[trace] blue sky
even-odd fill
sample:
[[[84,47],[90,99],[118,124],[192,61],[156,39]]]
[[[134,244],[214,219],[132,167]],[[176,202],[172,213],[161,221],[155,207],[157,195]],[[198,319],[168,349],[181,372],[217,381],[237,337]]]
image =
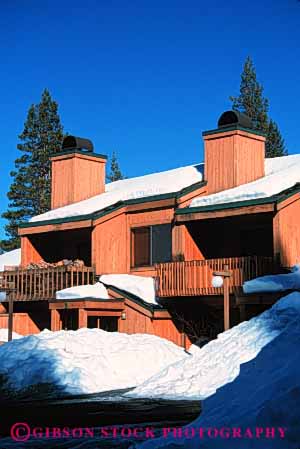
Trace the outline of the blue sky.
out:
[[[96,151],[110,155],[115,149],[123,173],[129,177],[194,163],[203,159],[201,131],[215,128],[219,114],[230,107],[229,96],[238,93],[242,65],[247,55],[253,57],[259,81],[265,86],[265,94],[270,100],[270,114],[278,122],[290,153],[300,152],[299,126],[300,114],[300,0],[253,0],[249,2],[212,0],[208,1],[148,0],[87,0],[83,1],[55,0],[17,0],[10,2],[3,0],[1,4],[0,27],[0,68],[1,142],[0,213],[7,208],[6,194],[10,183],[9,173],[18,154],[16,147],[30,104],[39,102],[43,88],[47,87],[59,104],[59,112],[66,132],[92,139]],[[3,235],[4,221],[0,219],[0,239]]]

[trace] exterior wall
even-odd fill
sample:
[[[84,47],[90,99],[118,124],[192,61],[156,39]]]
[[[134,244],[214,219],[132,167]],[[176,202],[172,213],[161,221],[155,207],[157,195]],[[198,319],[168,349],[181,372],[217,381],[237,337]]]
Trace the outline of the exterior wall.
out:
[[[51,200],[51,208],[53,209],[89,198],[104,192],[105,188],[105,167],[106,159],[85,154],[71,153],[70,154],[58,156],[51,158],[52,164],[52,177]]]
[[[102,274],[125,273],[127,272],[128,245],[126,227],[126,215],[123,213],[97,225],[92,232],[92,265],[95,266],[97,274]]]
[[[30,263],[35,263],[39,262],[44,259],[41,256],[32,244],[30,240],[27,236],[22,236],[21,239],[21,266],[25,267]]]
[[[200,260],[204,259],[204,258],[201,252],[190,233],[187,228],[186,224],[180,224],[182,225],[177,225],[173,227],[172,242],[172,247],[173,259],[178,261],[182,260],[186,261],[193,260]]]
[[[277,212],[273,221],[274,245],[274,255],[277,256],[280,254],[280,262],[285,267],[290,267],[300,262],[300,197],[295,201],[288,204]]]
[[[33,334],[37,334],[41,331],[31,318],[28,313],[14,313],[13,320],[13,331],[25,336]],[[5,314],[1,315],[0,313],[0,328],[8,328],[8,314]]]
[[[256,134],[251,133],[238,130],[219,132],[214,134],[204,135],[205,155],[205,180],[207,180],[207,188],[208,194],[218,192],[246,183],[253,181],[264,176],[265,138]]]

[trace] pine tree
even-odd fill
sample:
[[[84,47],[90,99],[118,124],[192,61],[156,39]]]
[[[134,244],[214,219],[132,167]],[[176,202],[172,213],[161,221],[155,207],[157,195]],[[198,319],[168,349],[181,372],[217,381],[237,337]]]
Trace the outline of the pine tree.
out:
[[[261,131],[266,135],[266,157],[273,157],[285,155],[287,154],[282,136],[276,123],[268,117],[269,101],[263,95],[263,86],[258,82],[254,65],[250,57],[247,57],[243,69],[241,76],[240,93],[238,97],[229,97],[232,102],[232,107],[233,109],[244,113],[251,118],[255,129]]]
[[[49,157],[54,150],[58,148],[61,144],[63,136],[63,130],[58,113],[58,105],[51,97],[49,92],[46,88],[42,94],[41,100],[39,104],[31,105],[28,112],[23,131],[19,136],[20,142],[17,146],[22,155],[15,160],[15,170],[10,173],[13,179],[7,196],[9,200],[8,210],[1,216],[7,219],[9,223],[5,226],[6,236],[9,238],[0,242],[1,249],[10,250],[17,248],[20,244],[17,230],[19,225],[35,215],[43,213],[50,209],[51,183],[51,174]]]
[[[266,143],[266,154],[270,157],[276,157],[280,156],[287,155],[287,153],[284,142],[284,139],[283,139],[277,124],[271,119],[270,118],[268,129]]]
[[[109,182],[113,182],[115,181],[124,179],[124,178],[119,167],[118,160],[117,162],[117,157],[115,152],[112,153],[110,168],[110,172],[108,176],[107,174],[107,179]]]
[[[236,97],[231,96],[232,106],[233,109],[244,113],[250,117],[253,123],[255,129],[267,133],[268,125],[268,113],[269,103],[267,99],[263,97],[263,87],[257,80],[255,68],[253,63],[250,57],[247,57],[243,69],[241,76],[240,91],[240,95]]]

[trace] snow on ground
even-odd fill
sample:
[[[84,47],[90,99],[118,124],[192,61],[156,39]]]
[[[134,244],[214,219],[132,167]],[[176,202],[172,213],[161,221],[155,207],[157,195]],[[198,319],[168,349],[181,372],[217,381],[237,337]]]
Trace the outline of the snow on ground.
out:
[[[0,328],[0,342],[7,342],[8,340],[8,329],[4,328]],[[23,337],[23,336],[15,332],[14,331],[12,335],[13,339],[19,339]]]
[[[300,295],[295,295],[279,301],[270,309],[258,316],[242,323],[219,335],[217,339],[210,342],[199,350],[193,352],[191,356],[167,367],[128,394],[132,397],[156,397],[170,399],[204,399],[215,393],[218,388],[232,381],[239,375],[240,365],[255,358],[263,348],[284,331],[287,325],[296,318],[300,319]]]
[[[249,281],[246,281],[243,285],[243,291],[248,294],[259,292],[278,292],[288,290],[300,290],[300,265],[295,265],[292,270],[292,273],[276,275],[270,275],[259,277]]]
[[[34,222],[59,218],[89,214],[98,211],[122,201],[131,199],[144,198],[155,195],[177,192],[184,188],[203,180],[203,164],[198,165],[183,167],[159,173],[151,174],[134,178],[121,180],[110,183],[105,186],[105,193],[93,197],[86,200],[59,208],[31,218],[29,222]]]
[[[245,449],[299,449],[300,433],[300,419],[299,415],[300,405],[300,331],[299,312],[300,294],[295,292],[280,301],[277,305],[277,309],[281,309],[290,317],[284,330],[271,342],[263,348],[256,358],[241,366],[240,375],[232,382],[219,389],[215,394],[207,399],[202,403],[203,411],[199,417],[185,428],[187,435],[192,435],[192,429],[200,429],[205,429],[203,438],[196,437],[190,438],[174,439],[170,436],[166,439],[156,439],[137,446],[140,449],[180,448],[191,449]],[[216,438],[208,437],[208,428],[223,430],[223,437],[219,434]],[[241,436],[233,438],[233,428],[242,429]],[[266,428],[275,429],[274,439],[270,433],[267,439]],[[253,436],[245,435],[246,428],[251,430]],[[255,437],[256,429],[261,432],[259,438]],[[294,313],[295,319],[291,319]]]
[[[269,159],[265,159],[265,176],[255,181],[230,189],[210,195],[198,197],[192,200],[190,207],[197,207],[240,201],[250,200],[258,198],[266,198],[279,193],[284,190],[294,186],[296,183],[300,182],[300,156],[299,154],[293,155]]]
[[[102,275],[99,280],[108,286],[113,286],[127,292],[132,294],[140,298],[146,302],[157,305],[155,291],[155,283],[153,277],[146,277],[133,275],[123,274],[113,274],[109,275]]]
[[[100,299],[109,299],[109,296],[107,290],[104,285],[99,282],[93,285],[85,285],[72,287],[61,290],[56,292],[56,299],[68,300],[69,299],[91,298]]]
[[[0,387],[5,392],[21,392],[34,385],[48,384],[56,392],[60,391],[64,393],[85,394],[132,387],[140,384],[168,365],[189,356],[181,348],[170,342],[154,335],[140,334],[111,333],[98,329],[80,329],[76,331],[62,331],[56,332],[44,331],[37,335],[28,336],[11,342],[0,347],[0,379],[3,375],[7,382]]]
[[[0,272],[4,270],[4,266],[7,265],[19,265],[21,262],[21,249],[17,249],[10,251],[0,255]]]

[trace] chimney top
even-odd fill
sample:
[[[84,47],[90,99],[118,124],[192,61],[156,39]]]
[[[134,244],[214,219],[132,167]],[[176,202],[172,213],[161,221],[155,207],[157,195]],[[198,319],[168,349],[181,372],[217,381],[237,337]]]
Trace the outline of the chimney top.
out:
[[[245,114],[238,111],[228,110],[230,111],[225,111],[220,117],[218,121],[218,128],[223,128],[228,127],[234,125],[238,125],[244,128],[252,129],[254,128],[253,123],[249,116]]]
[[[88,152],[93,152],[94,150],[93,144],[91,140],[74,136],[66,136],[63,140],[62,144],[61,149],[62,152],[66,151],[73,150]]]

